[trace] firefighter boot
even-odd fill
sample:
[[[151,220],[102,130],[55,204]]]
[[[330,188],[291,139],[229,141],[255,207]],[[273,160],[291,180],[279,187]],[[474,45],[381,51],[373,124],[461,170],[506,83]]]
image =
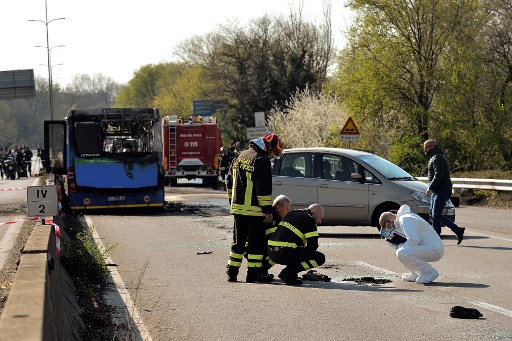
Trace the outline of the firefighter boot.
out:
[[[226,271],[228,278],[228,282],[237,282],[237,276],[239,271],[239,267],[227,266],[227,271]]]
[[[273,278],[273,275],[272,277],[267,273],[266,275],[261,268],[249,268],[247,273],[246,280],[247,283],[254,283],[258,282],[261,283],[268,283],[272,282]]]
[[[298,274],[294,271],[289,268],[290,267],[286,267],[279,273],[278,277],[285,282],[285,284],[294,286],[298,286],[303,284],[302,280],[298,278]]]

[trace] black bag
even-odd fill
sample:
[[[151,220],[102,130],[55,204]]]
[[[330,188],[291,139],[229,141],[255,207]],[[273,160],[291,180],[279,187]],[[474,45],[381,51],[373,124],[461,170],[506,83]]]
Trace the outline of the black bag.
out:
[[[395,245],[398,245],[406,242],[407,241],[406,237],[402,234],[394,230],[394,232],[393,230],[385,240]]]

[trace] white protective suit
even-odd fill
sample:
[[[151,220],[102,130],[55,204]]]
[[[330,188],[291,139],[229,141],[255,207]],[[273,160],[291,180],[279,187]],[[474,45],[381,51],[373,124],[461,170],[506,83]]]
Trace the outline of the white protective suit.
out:
[[[419,216],[411,212],[409,205],[402,205],[397,213],[397,217],[395,221],[395,227],[397,231],[402,233],[406,236],[407,241],[395,247],[395,253],[399,260],[410,272],[402,275],[403,281],[415,281],[422,284],[430,283],[438,277],[438,272],[428,263],[437,261],[441,259],[444,253],[444,247],[440,238],[432,226]]]

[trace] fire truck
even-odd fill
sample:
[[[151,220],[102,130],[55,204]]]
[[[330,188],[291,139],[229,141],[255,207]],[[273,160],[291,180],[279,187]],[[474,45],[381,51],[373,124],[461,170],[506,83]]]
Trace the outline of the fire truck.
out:
[[[200,178],[203,180],[203,185],[216,188],[218,181],[219,159],[219,150],[222,145],[220,131],[215,118],[210,116],[194,116],[185,122],[176,116],[166,116],[163,121],[163,131],[162,135],[163,145],[163,158],[166,183],[172,186],[176,185],[179,178],[193,179]]]

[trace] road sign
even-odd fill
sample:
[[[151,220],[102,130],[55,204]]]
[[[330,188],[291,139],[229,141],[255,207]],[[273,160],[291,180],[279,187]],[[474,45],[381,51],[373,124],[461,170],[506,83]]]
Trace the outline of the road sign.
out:
[[[353,120],[350,116],[347,121],[343,127],[340,132],[341,135],[358,135],[360,134],[358,129]]]
[[[271,131],[269,127],[263,126],[265,127],[251,127],[246,130],[247,139],[252,140],[270,133]]]
[[[27,186],[27,197],[28,217],[37,217],[54,216],[58,215],[58,210],[57,189],[55,185],[49,185],[45,186]]]
[[[350,142],[359,141],[360,134],[358,129],[353,120],[350,116],[347,121],[343,127],[340,132],[340,140],[343,141],[348,141]]]

